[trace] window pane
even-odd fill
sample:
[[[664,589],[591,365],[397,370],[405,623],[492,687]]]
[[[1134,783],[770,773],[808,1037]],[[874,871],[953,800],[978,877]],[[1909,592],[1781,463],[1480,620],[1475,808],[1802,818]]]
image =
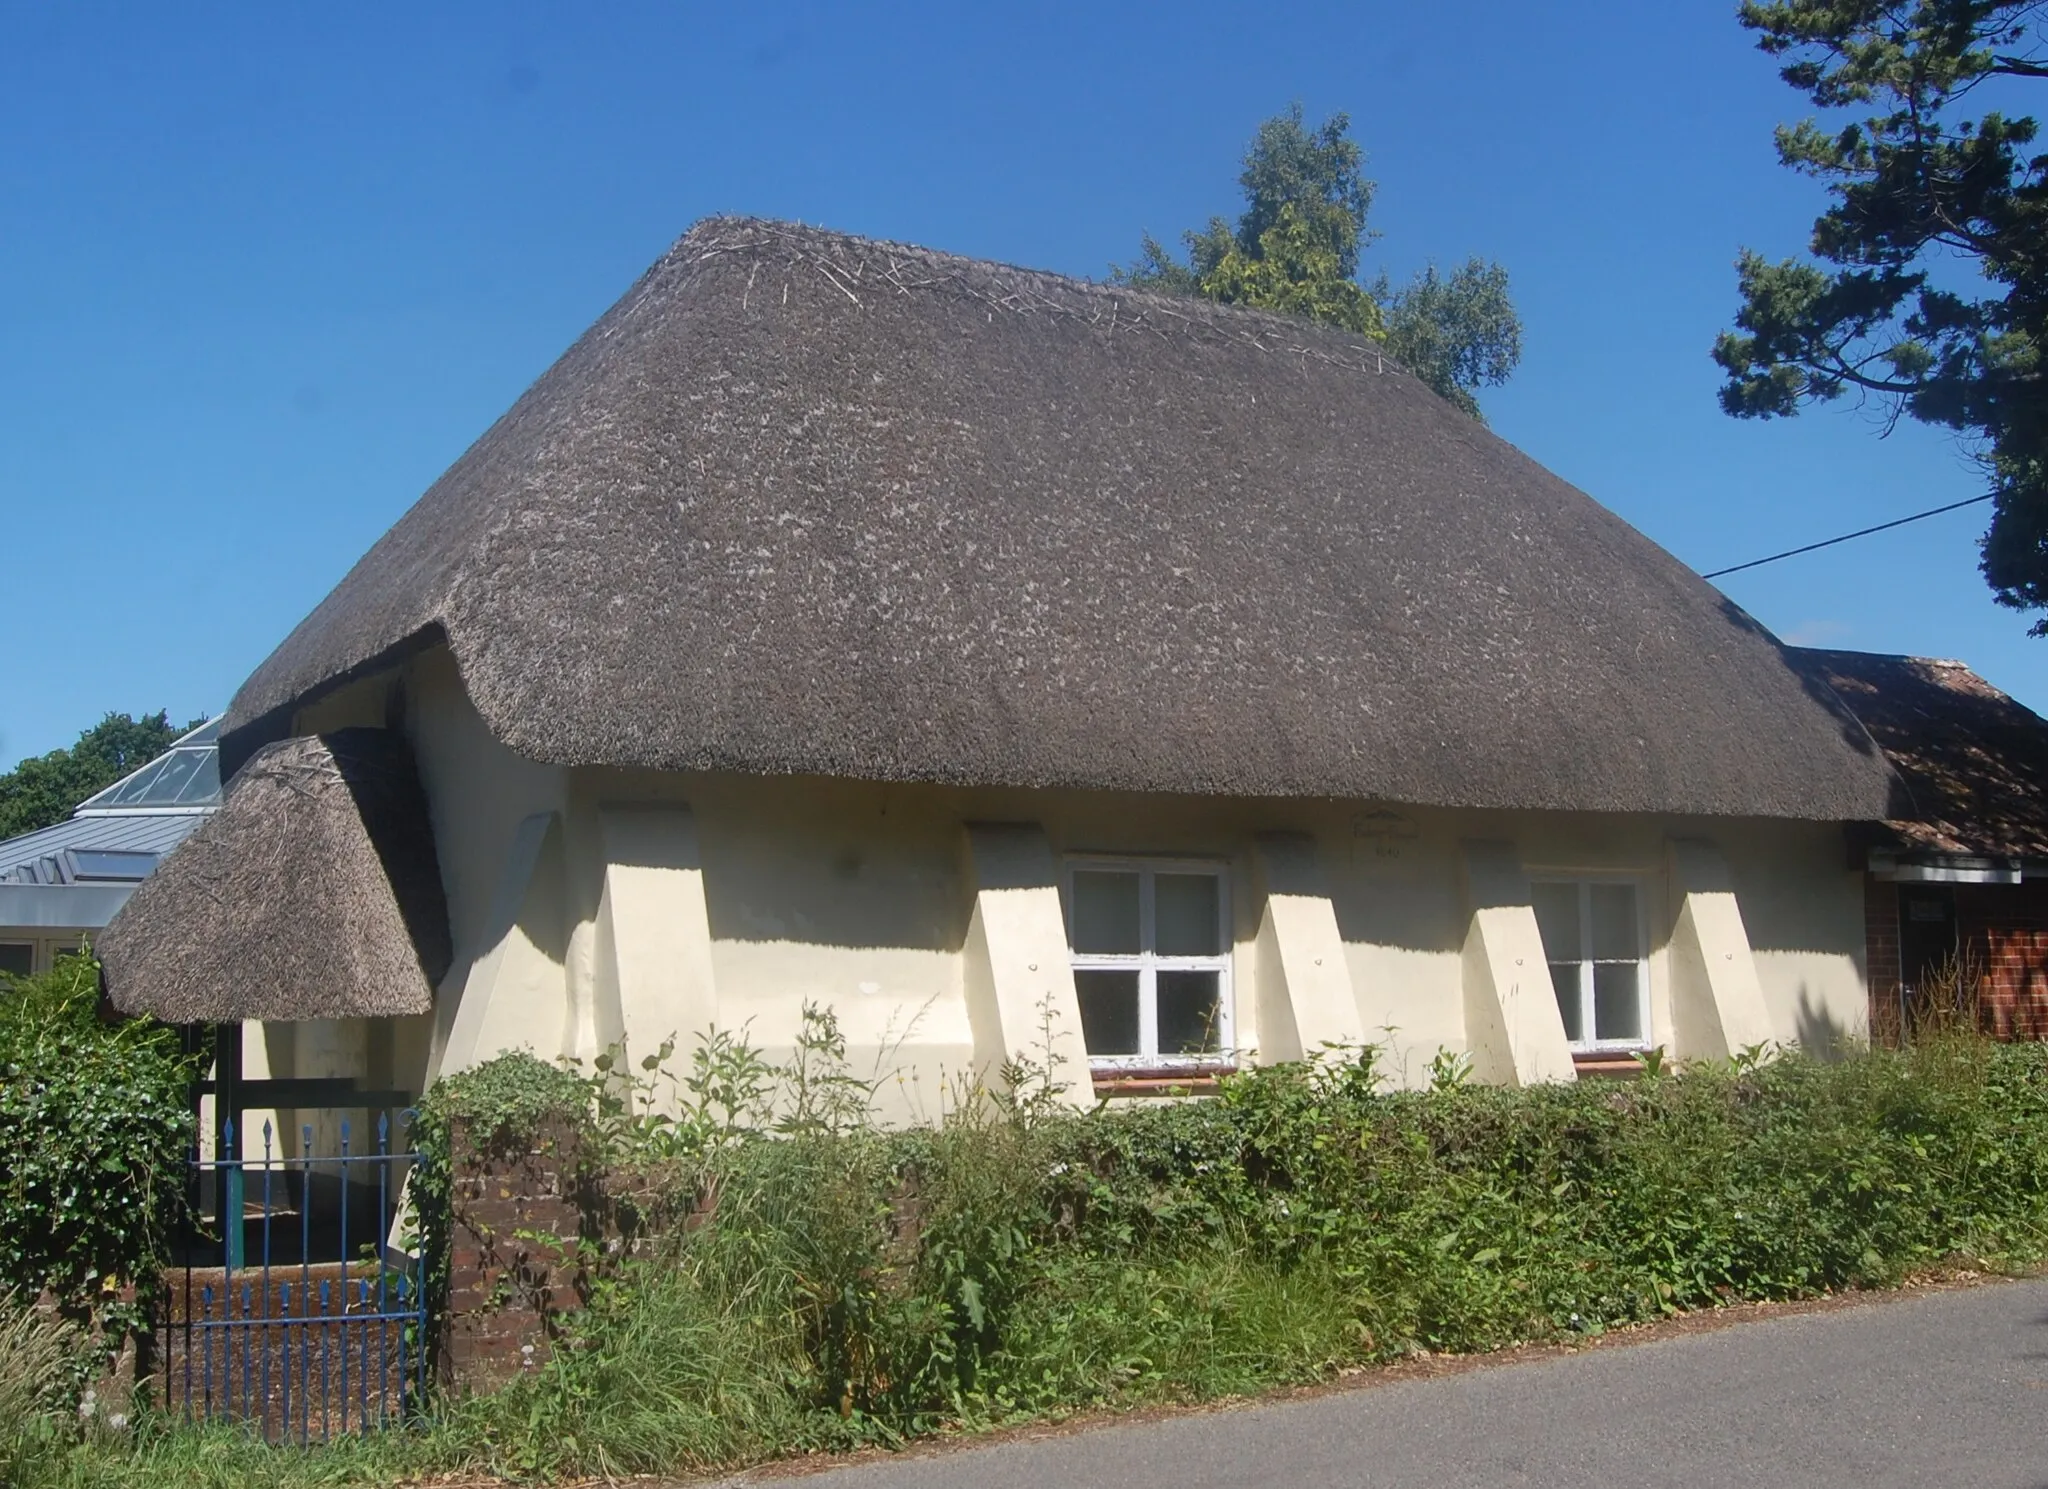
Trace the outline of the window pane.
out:
[[[182,805],[203,804],[218,798],[221,794],[218,754],[208,750],[201,756],[199,766],[176,796],[176,804]]]
[[[1634,962],[1596,963],[1594,970],[1595,1037],[1600,1041],[1643,1039],[1639,982],[1640,966]]]
[[[1641,954],[1637,923],[1636,886],[1625,883],[1594,883],[1589,886],[1591,930],[1593,945],[1591,955],[1597,961],[1636,961]]]
[[[162,770],[163,762],[159,760],[144,768],[130,782],[98,804],[107,806],[132,804],[137,802],[147,795],[153,783]]]
[[[1160,874],[1155,877],[1155,917],[1156,951],[1162,955],[1211,956],[1222,952],[1220,918],[1220,876],[1209,874]]]
[[[1572,883],[1539,883],[1532,884],[1532,901],[1547,960],[1554,962],[1577,962],[1583,954],[1580,946],[1579,885]]]
[[[156,853],[127,850],[75,849],[69,853],[76,878],[91,880],[139,881],[147,877],[155,868],[157,861]]]
[[[1090,1057],[1139,1054],[1138,975],[1136,970],[1077,970],[1074,974],[1080,1009],[1084,1047]]]
[[[1587,1037],[1583,1029],[1581,982],[1582,964],[1576,961],[1567,963],[1551,962],[1550,971],[1568,1042],[1582,1042]]]
[[[28,943],[0,943],[0,975],[28,976],[33,972],[34,946]]]
[[[165,758],[162,768],[143,796],[135,799],[143,804],[156,805],[170,805],[176,802],[180,791],[199,771],[207,757],[203,752],[189,751],[175,751]]]
[[[1222,1041],[1219,973],[1212,971],[1161,971],[1157,973],[1157,1025],[1159,1053],[1167,1056],[1213,1053],[1221,1049]]]
[[[1083,870],[1073,875],[1073,950],[1083,953],[1137,953],[1141,950],[1139,930],[1139,876],[1134,872]]]

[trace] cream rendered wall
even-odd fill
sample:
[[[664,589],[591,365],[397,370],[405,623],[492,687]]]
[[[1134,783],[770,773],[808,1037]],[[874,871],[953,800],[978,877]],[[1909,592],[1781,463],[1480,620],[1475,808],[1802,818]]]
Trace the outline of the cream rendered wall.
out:
[[[438,646],[386,671],[353,681],[297,711],[292,729],[302,735],[354,727],[404,727],[410,739],[429,807],[447,902],[454,956],[430,1016],[380,1021],[373,1037],[360,1021],[274,1022],[250,1029],[245,1062],[261,1048],[264,1073],[279,1076],[351,1076],[368,1086],[420,1091],[440,1072],[461,1013],[466,1025],[453,1069],[520,1045],[549,1058],[573,1050],[569,935],[591,917],[572,897],[563,865],[565,772],[523,760],[494,739],[470,703],[451,654]],[[329,1149],[340,1115],[360,1131],[364,1113],[328,1113],[316,1141]],[[296,1126],[298,1113],[276,1113],[283,1126]],[[535,818],[555,831],[535,833]]]
[[[1474,837],[1459,843],[1460,879],[1468,925],[1460,957],[1466,1046],[1473,1077],[1484,1082],[1520,1086],[1575,1079],[1576,1071],[1532,904],[1531,881],[1515,843]]]
[[[1839,825],[1764,820],[1537,813],[1430,813],[1417,810],[1415,817],[1433,830],[1441,820],[1474,837],[1483,834],[1512,841],[1530,874],[1619,873],[1639,880],[1649,923],[1652,1041],[1672,1050],[1679,1021],[1674,1000],[1673,936],[1683,907],[1683,886],[1675,881],[1674,850],[1687,843],[1709,846],[1724,865],[1762,993],[1767,1038],[1783,1045],[1799,1042],[1821,1052],[1868,1037],[1860,879],[1851,869]]]
[[[1460,892],[1455,836],[1447,832],[1422,835],[1414,819],[1365,809],[1333,813],[1323,839],[1325,861],[1330,864],[1353,987],[1365,1036],[1381,1048],[1383,1065],[1397,1085],[1426,1084],[1428,1062],[1437,1051],[1467,1052],[1461,951],[1470,920]]]
[[[695,814],[685,804],[604,804],[597,809],[603,866],[594,944],[589,1029],[576,1031],[576,1043],[642,1058],[667,1046],[689,1050],[694,1034],[718,1027],[721,1013],[713,971],[702,859]]]
[[[367,1020],[311,1020],[282,1025],[274,1023],[265,1026],[268,1073],[274,1076],[296,1078],[354,1077],[367,1086],[372,1083]],[[311,1125],[315,1154],[338,1153],[342,1122],[348,1123],[351,1153],[373,1151],[374,1137],[365,1124],[375,1119],[361,1109],[286,1110],[275,1112],[278,1140],[294,1154],[298,1152],[302,1126]],[[253,1078],[248,1070],[250,1046],[245,1040],[245,1077]],[[260,1115],[253,1111],[247,1114],[252,1128]]]
[[[1080,1107],[1092,1103],[1092,1085],[1080,1034],[1081,1020],[1062,907],[1063,866],[1040,825],[1033,823],[967,824],[964,876],[974,898],[962,953],[963,987],[976,1066],[995,1088],[1030,1087],[1030,1078],[1014,1082],[1011,1071],[1035,1071],[1043,1088]]]
[[[1262,1060],[1284,1061],[1323,1057],[1326,1052],[1361,1047],[1370,1042],[1362,1021],[1329,876],[1318,841],[1307,833],[1267,833],[1257,834],[1252,843],[1253,886],[1258,922],[1250,1000],[1246,1000],[1250,1026],[1258,1036],[1254,1047]]]
[[[402,1062],[418,1070],[422,1084],[440,1072],[462,1019],[470,1041],[454,1050],[454,1069],[478,1062],[503,1049],[524,1046],[545,1059],[575,1052],[573,1033],[579,1015],[568,967],[580,949],[587,960],[594,894],[581,901],[566,867],[570,854],[566,772],[520,758],[495,739],[474,711],[449,651],[437,647],[413,659],[405,668],[403,716],[429,806],[448,909],[453,959],[439,989],[429,1037],[406,1048]],[[488,1030],[488,1043],[476,1046],[477,1030]],[[578,824],[587,836],[595,825]]]
[[[1840,836],[1805,824],[1761,822],[1720,836],[1755,962],[1772,1037],[1783,1044],[1795,1041],[1821,1055],[1869,1041],[1869,1005],[1861,873],[1851,868]]]
[[[546,810],[524,816],[497,867],[490,906],[479,933],[468,939],[474,955],[456,957],[451,969],[462,968],[461,980],[445,979],[423,1053],[436,1073],[466,1069],[499,1051],[524,1044],[541,1054],[554,1055],[574,1050],[579,1043],[566,972],[569,907],[561,813]]]
[[[572,815],[602,813],[624,803],[689,808],[700,863],[713,1024],[744,1033],[768,1058],[783,1059],[795,1047],[806,1003],[834,1012],[855,1074],[881,1083],[877,1107],[895,1121],[935,1120],[956,1088],[975,1078],[979,1071],[966,1001],[963,956],[972,899],[961,864],[964,825],[927,794],[804,778],[699,777],[663,773],[590,770],[575,773]],[[616,920],[609,934],[644,942],[670,936],[673,924]],[[684,1054],[704,1028],[690,1026],[691,1008],[679,1006],[662,1034],[676,1034]],[[609,865],[594,856],[571,871],[601,883]]]
[[[1495,843],[1520,873],[1626,873],[1645,889],[1653,1041],[1674,1048],[1679,1013],[1700,982],[1697,922],[1731,968],[1746,944],[1753,974],[1725,973],[1716,987],[1752,990],[1746,1032],[1761,1018],[1772,1039],[1826,1045],[1864,1037],[1862,906],[1837,826],[1766,821],[1460,811],[1353,803],[903,786],[836,780],[538,766],[497,744],[474,712],[448,653],[437,648],[405,666],[402,705],[433,815],[456,952],[428,1033],[394,1034],[392,1067],[426,1077],[516,1046],[588,1059],[623,1029],[637,1044],[738,1028],[772,1059],[793,1046],[807,1001],[835,1012],[856,1070],[881,1080],[881,1114],[895,1121],[931,1120],[1005,1053],[970,1011],[978,956],[995,954],[973,932],[987,885],[977,883],[969,824],[1030,824],[1054,861],[1076,852],[1209,858],[1225,866],[1230,891],[1238,1042],[1264,1059],[1311,1048],[1330,1032],[1379,1044],[1390,1080],[1419,1085],[1438,1051],[1473,1051],[1468,948],[1475,925],[1467,847]],[[1680,844],[1705,844],[1725,870],[1725,898],[1688,907]],[[1058,941],[1053,899],[1039,895],[1012,942],[1027,961]],[[391,711],[389,684],[357,685],[357,712]],[[1520,1078],[1571,1078],[1550,1054]],[[1038,986],[1054,969],[1024,967],[1015,986]],[[642,993],[623,994],[621,976],[642,976]]]

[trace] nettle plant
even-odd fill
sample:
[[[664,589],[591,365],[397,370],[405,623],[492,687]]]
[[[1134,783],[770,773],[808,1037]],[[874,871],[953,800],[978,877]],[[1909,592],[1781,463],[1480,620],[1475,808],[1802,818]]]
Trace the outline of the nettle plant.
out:
[[[749,1135],[838,1136],[869,1124],[879,1077],[867,1080],[853,1074],[836,1012],[808,1001],[802,1006],[800,1027],[788,1060],[771,1062],[752,1044],[748,1030],[709,1029],[692,1050],[687,1072],[672,1068],[677,1042],[673,1034],[635,1064],[621,1044],[595,1057],[585,1078],[580,1060],[565,1060],[565,1067],[585,1080],[594,1127],[606,1150],[621,1158],[655,1161],[708,1158]]]
[[[519,1049],[436,1083],[419,1106],[412,1135],[422,1165],[412,1184],[427,1244],[435,1245],[451,1193],[452,1143],[459,1127],[471,1151],[501,1160],[528,1153],[541,1141],[570,1141],[578,1190],[601,1204],[606,1174],[667,1169],[678,1184],[708,1173],[745,1139],[762,1136],[835,1137],[869,1126],[877,1080],[861,1079],[849,1069],[845,1038],[833,1011],[806,1003],[795,1044],[786,1062],[772,1062],[751,1043],[747,1030],[711,1029],[699,1038],[684,1070],[675,1067],[677,1039],[672,1035],[637,1062],[618,1044],[586,1063],[572,1056],[551,1065]]]

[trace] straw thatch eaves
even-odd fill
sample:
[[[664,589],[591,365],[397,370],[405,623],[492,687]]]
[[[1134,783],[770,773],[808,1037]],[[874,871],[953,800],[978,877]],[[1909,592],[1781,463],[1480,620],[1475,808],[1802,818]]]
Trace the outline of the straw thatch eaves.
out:
[[[1431,393],[1361,338],[1252,312],[1141,294],[786,225],[721,218],[693,229],[435,484],[248,681],[232,706],[230,755],[287,731],[293,708],[350,674],[445,637],[484,721],[510,747],[541,762],[830,775],[896,781],[1380,799],[1465,806],[1729,813],[1828,819],[1884,816],[1893,780],[1868,739],[1824,689],[1809,689],[1762,628],[1646,538]]]
[[[2048,722],[1957,661],[1818,649],[1799,652],[1800,659],[1855,712],[1899,772],[1910,794],[1911,810],[1896,813],[1875,840],[1910,852],[2048,862]]]
[[[269,745],[234,776],[220,810],[183,843],[162,871],[141,885],[97,944],[110,996],[116,1008],[176,1022],[359,1017],[424,1013],[451,957],[446,910],[423,793],[403,737],[382,730],[353,729]]]

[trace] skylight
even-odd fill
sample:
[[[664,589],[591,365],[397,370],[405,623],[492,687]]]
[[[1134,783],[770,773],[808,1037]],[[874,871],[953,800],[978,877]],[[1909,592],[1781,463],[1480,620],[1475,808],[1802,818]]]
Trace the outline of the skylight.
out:
[[[218,758],[219,718],[215,719],[177,739],[166,752],[84,802],[78,811],[200,809],[218,805],[221,793]]]
[[[98,849],[71,849],[66,851],[67,865],[72,881],[138,882],[154,871],[159,856],[153,852]]]

